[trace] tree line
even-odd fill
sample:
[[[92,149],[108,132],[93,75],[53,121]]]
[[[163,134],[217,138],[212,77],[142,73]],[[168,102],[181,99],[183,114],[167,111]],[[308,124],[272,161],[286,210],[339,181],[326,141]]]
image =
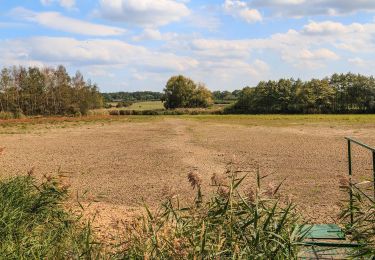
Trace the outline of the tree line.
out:
[[[212,92],[212,96],[215,101],[233,101],[238,99],[239,93],[240,95],[241,90],[235,90],[231,92],[226,90],[224,91],[214,91]]]
[[[2,69],[0,75],[0,112],[9,112],[14,114],[35,115],[69,115],[86,114],[91,109],[99,108],[103,106],[103,99],[99,91],[98,87],[89,80],[85,81],[83,76],[78,70],[75,75],[71,77],[64,66],[61,65],[56,68],[46,68],[15,66]]]
[[[375,113],[375,79],[371,76],[369,77],[358,74],[348,73],[346,74],[334,74],[323,79],[313,79],[309,81],[296,80],[292,79],[281,79],[277,81],[260,81],[256,87],[245,87],[240,93],[237,101],[232,107],[227,110],[228,113],[322,113]]]
[[[147,91],[137,91],[135,92],[120,92],[106,93],[102,93],[103,97],[106,102],[114,102],[133,101],[146,101],[161,100],[163,93],[159,92]]]

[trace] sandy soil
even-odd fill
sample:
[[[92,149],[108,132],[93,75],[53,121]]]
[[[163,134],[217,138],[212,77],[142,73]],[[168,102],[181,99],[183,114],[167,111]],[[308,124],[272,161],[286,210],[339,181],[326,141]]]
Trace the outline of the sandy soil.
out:
[[[375,128],[368,127],[364,128],[359,127],[304,125],[281,127],[248,126],[210,122],[206,123],[178,118],[167,118],[148,122],[85,125],[25,134],[0,134],[0,176],[5,177],[16,174],[24,174],[34,166],[36,175],[63,173],[71,186],[72,194],[77,194],[86,205],[90,204],[88,212],[97,212],[100,229],[107,230],[108,225],[116,225],[120,219],[135,215],[143,201],[154,207],[173,191],[186,199],[192,199],[194,194],[187,181],[187,173],[196,168],[200,173],[206,188],[210,182],[211,174],[223,172],[227,163],[235,157],[239,168],[254,171],[259,167],[261,175],[271,175],[265,179],[265,186],[270,182],[277,184],[286,178],[281,190],[282,196],[290,196],[308,221],[318,223],[335,223],[339,209],[338,203],[347,196],[339,190],[339,178],[347,174],[346,143],[343,136],[354,136],[375,146]],[[355,148],[353,153],[356,157],[354,167],[355,173],[359,180],[371,176],[372,167],[369,155]]]

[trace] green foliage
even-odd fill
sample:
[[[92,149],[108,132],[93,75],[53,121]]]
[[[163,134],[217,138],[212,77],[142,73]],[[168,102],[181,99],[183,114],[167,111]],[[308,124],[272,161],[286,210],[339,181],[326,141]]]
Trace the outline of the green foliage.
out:
[[[129,101],[121,101],[123,102],[118,102],[116,105],[117,108],[125,107],[129,107],[134,104],[132,103],[134,102]]]
[[[91,84],[90,81],[85,82],[81,73],[77,72],[74,77],[70,77],[63,66],[59,65],[56,69],[48,68],[40,69],[36,67],[28,67],[30,68],[18,67],[6,68],[2,69],[0,76],[0,112],[12,112],[17,119],[24,114],[29,115],[75,115],[79,113],[85,115],[91,109],[103,107],[103,101],[96,85]]]
[[[212,94],[214,100],[217,101],[223,102],[224,101],[230,101],[237,100],[238,96],[239,96],[240,90],[236,90],[232,92],[226,91],[213,91]]]
[[[13,113],[9,112],[0,111],[0,119],[3,120],[10,119],[14,118],[14,117]]]
[[[163,94],[159,92],[145,91],[139,91],[135,92],[125,92],[105,93],[101,93],[104,98],[106,102],[110,102],[135,101],[152,101],[161,100]]]
[[[353,252],[353,258],[370,259],[375,259],[375,201],[373,195],[373,182],[365,182],[365,184],[371,184],[366,188],[361,188],[359,184],[352,184],[352,186],[348,180],[342,180],[342,187],[347,194],[352,189],[353,198],[352,203],[352,209],[350,206],[350,202],[347,201],[341,213],[341,219],[347,221],[346,232],[352,236],[350,236],[353,241],[360,244],[359,248]],[[350,223],[351,214],[353,214],[354,218],[353,224]]]
[[[181,108],[204,107],[209,107],[212,103],[212,95],[210,91],[202,84],[197,84],[192,80],[181,75],[177,76],[174,76],[169,79],[164,90],[164,95],[163,99],[165,108],[170,109]]]
[[[64,210],[62,203],[65,199],[67,195],[67,191],[54,179],[49,178],[44,182],[38,185],[33,177],[29,175],[26,177],[18,177],[0,182],[0,259],[85,259],[98,258],[100,251],[98,245],[95,244],[92,237],[90,225],[82,225],[78,218]]]
[[[146,215],[128,226],[124,233],[123,241],[118,251],[118,257],[122,259],[297,259],[298,245],[302,239],[300,235],[301,227],[296,224],[298,218],[294,212],[294,206],[289,203],[282,203],[277,199],[273,197],[277,191],[279,186],[267,192],[263,192],[260,186],[260,179],[258,175],[258,187],[255,192],[251,189],[246,192],[240,192],[239,187],[246,177],[242,175],[237,171],[229,170],[226,177],[216,175],[212,177],[212,184],[218,189],[213,197],[205,201],[201,189],[201,178],[195,173],[191,173],[188,177],[191,184],[197,191],[197,195],[191,206],[181,206],[178,197],[170,197],[154,215],[146,206]]]
[[[300,80],[286,79],[281,79],[278,81],[273,81],[261,82],[254,88],[247,87],[242,90],[236,103],[226,112],[243,113],[375,113],[375,78],[349,73],[346,74],[335,74],[330,77],[321,80],[315,79],[305,82]]]

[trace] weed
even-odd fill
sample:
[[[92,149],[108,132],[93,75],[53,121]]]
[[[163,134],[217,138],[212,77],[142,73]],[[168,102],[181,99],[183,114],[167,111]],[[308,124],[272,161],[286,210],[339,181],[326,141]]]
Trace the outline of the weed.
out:
[[[192,205],[182,206],[177,196],[169,198],[156,213],[152,213],[145,205],[146,215],[127,225],[117,252],[117,257],[124,259],[197,259],[211,258],[220,259],[292,259],[297,258],[299,244],[302,238],[299,234],[302,227],[297,225],[298,216],[294,212],[294,206],[289,203],[283,205],[278,199],[266,196],[260,187],[260,178],[258,174],[258,185],[256,190],[251,190],[245,193],[241,193],[238,188],[247,176],[235,171],[227,172],[227,176],[212,176],[212,184],[218,189],[213,197],[205,202],[201,188],[202,179],[195,170],[188,175],[188,179],[193,188],[197,189],[197,195]],[[270,194],[274,195],[280,186],[274,188]]]
[[[0,259],[85,259],[98,258],[100,255],[100,246],[94,241],[89,221],[85,226],[80,220],[80,218],[64,210],[62,203],[65,199],[67,195],[67,187],[59,182],[55,179],[47,176],[45,181],[38,185],[31,173],[25,177],[17,177],[0,182]]]

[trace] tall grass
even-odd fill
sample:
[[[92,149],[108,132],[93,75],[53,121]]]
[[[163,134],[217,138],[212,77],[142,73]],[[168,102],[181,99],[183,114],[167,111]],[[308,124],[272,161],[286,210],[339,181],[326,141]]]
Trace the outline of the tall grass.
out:
[[[350,189],[352,190],[353,198],[351,208],[349,200],[346,202],[341,214],[341,218],[347,223],[346,227],[346,231],[350,236],[352,240],[360,245],[352,254],[353,258],[375,259],[375,199],[373,196],[373,182],[368,181],[366,184],[371,184],[369,188],[360,187],[363,183],[350,185],[349,181],[343,179],[341,182],[343,190],[349,193]],[[350,222],[351,214],[353,215],[353,223]]]
[[[23,177],[17,177],[0,182],[0,259],[92,259],[100,257],[99,245],[94,242],[93,236],[91,230],[90,223],[82,224],[79,218],[65,210],[62,204],[67,196],[67,190],[56,179],[48,178],[39,185],[31,175]]]
[[[145,206],[147,214],[126,226],[119,246],[117,250],[117,257],[123,259],[220,259],[296,259],[298,252],[298,246],[302,240],[301,233],[301,226],[297,225],[298,218],[291,203],[282,203],[275,196],[280,186],[270,190],[264,191],[261,187],[259,173],[257,177],[257,189],[240,192],[239,187],[247,177],[241,173],[230,169],[222,176],[216,175],[212,177],[212,185],[217,188],[215,194],[209,199],[205,199],[202,189],[201,179],[197,173],[190,173],[188,177],[191,184],[197,193],[194,202],[186,206],[182,205],[177,197],[171,196],[154,214]]]

